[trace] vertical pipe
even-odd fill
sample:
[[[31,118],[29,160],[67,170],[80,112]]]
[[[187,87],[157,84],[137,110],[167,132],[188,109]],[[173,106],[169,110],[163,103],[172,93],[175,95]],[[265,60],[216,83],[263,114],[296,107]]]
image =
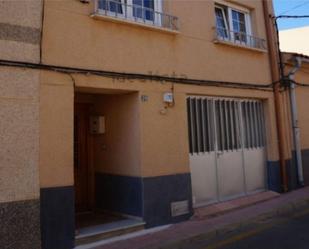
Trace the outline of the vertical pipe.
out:
[[[279,85],[280,77],[280,71],[278,67],[279,63],[279,59],[280,53],[279,49],[277,45],[277,37],[275,37],[276,32],[273,21],[272,15],[272,11],[269,5],[272,1],[263,0],[263,7],[265,23],[266,30],[267,34],[267,38],[269,54],[269,59],[271,67],[272,81],[277,83],[274,84],[274,98],[276,114],[276,120],[278,136],[278,146],[279,152],[280,170],[283,193],[288,191],[288,181],[286,167],[284,146],[285,140],[285,132],[283,127],[284,117],[281,108],[282,104],[280,96],[280,83]]]
[[[295,89],[295,84],[291,82],[290,89],[290,96],[291,106],[292,122],[293,128],[292,126],[293,131],[293,135],[294,143],[296,154],[297,167],[298,177],[298,181],[300,186],[304,186],[304,179],[303,175],[302,158],[301,152],[300,137],[300,129],[298,125],[297,109]]]
[[[301,60],[298,56],[294,59],[296,60],[296,64],[290,73],[289,72],[290,86],[289,93],[290,97],[290,101],[291,105],[290,106],[291,110],[292,122],[293,135],[294,145],[296,153],[296,158],[298,177],[298,182],[300,186],[304,186],[303,168],[302,163],[301,147],[300,142],[300,129],[298,125],[298,119],[297,108],[296,95],[294,79],[296,71],[301,67]]]

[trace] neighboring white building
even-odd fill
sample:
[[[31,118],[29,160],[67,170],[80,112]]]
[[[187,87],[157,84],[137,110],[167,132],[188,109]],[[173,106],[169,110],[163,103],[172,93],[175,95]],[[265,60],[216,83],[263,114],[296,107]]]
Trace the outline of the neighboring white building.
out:
[[[305,27],[290,29],[282,31],[279,32],[280,43],[280,47],[281,51],[288,52],[297,53],[307,55],[309,55],[309,26],[305,26]]]

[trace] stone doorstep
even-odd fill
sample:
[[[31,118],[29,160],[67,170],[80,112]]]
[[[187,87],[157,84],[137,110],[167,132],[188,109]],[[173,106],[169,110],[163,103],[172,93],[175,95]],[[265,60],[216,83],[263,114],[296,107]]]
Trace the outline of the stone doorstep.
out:
[[[213,217],[224,214],[228,212],[234,211],[234,210],[243,208],[263,202],[280,196],[280,194],[272,191],[264,191],[262,192],[243,197],[227,201],[214,204],[204,207],[199,207],[194,210],[194,214],[191,220],[199,220],[201,219]]]

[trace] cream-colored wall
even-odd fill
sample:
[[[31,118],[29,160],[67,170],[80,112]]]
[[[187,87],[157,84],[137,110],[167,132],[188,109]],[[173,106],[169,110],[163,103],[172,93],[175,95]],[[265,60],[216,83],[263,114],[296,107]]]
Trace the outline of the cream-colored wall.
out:
[[[167,108],[167,112],[162,114],[161,110],[164,109],[163,93],[172,91],[172,82],[159,82],[147,80],[122,80],[90,75],[82,75],[72,74],[77,92],[91,93],[92,98],[87,97],[82,101],[89,101],[96,104],[93,114],[102,114],[106,116],[106,134],[97,136],[95,153],[97,157],[94,161],[98,170],[107,173],[147,177],[190,172],[189,163],[186,102],[186,96],[190,94],[199,94],[209,96],[217,96],[243,98],[256,98],[264,101],[265,110],[267,141],[267,161],[278,161],[277,141],[273,93],[269,91],[254,90],[174,84],[175,106]],[[41,91],[41,105],[41,133],[46,139],[41,138],[41,148],[40,173],[41,185],[65,185],[73,183],[73,163],[72,159],[73,149],[73,122],[72,118],[73,92],[72,80],[68,75],[57,73],[45,73],[42,78]],[[147,97],[148,101],[142,101],[142,95]],[[53,154],[49,154],[50,150],[54,147]]]
[[[38,149],[39,141],[39,111],[38,107],[39,99],[39,72],[27,69],[20,69],[5,67],[0,67],[0,163],[0,202],[5,202],[32,199],[36,199],[39,195],[38,174],[38,163],[39,153]]]
[[[72,0],[62,1],[46,0],[43,36],[43,63],[74,67],[149,74],[154,74],[214,80],[259,83],[263,84],[271,82],[271,77],[267,52],[261,52],[213,43],[215,22],[214,11],[214,1],[165,1],[164,5],[168,13],[179,17],[180,25],[180,34],[167,33],[126,24],[93,19],[89,16],[93,11],[93,0],[88,4],[83,4],[78,1]],[[81,75],[73,74],[76,89],[80,92],[100,94],[113,94],[120,90],[126,92],[135,91],[136,102],[132,101],[130,105],[124,105],[128,99],[119,97],[116,105],[121,114],[125,112],[125,106],[138,117],[138,122],[129,119],[129,123],[138,130],[139,134],[131,134],[130,141],[126,141],[121,148],[130,159],[128,163],[123,163],[123,159],[111,156],[108,164],[102,166],[107,172],[131,175],[153,176],[189,172],[189,161],[186,106],[186,95],[191,94],[196,94],[263,99],[265,104],[267,135],[267,160],[273,161],[278,160],[277,141],[273,93],[266,91],[223,88],[174,84],[175,106],[167,109],[165,114],[160,113],[164,106],[162,98],[164,92],[171,91],[172,84],[165,82],[153,82],[145,80],[121,80],[89,75]],[[254,35],[266,39],[265,25],[261,0],[254,1],[246,0],[225,1],[221,0],[217,2],[231,2],[250,9],[251,13]],[[104,159],[104,146],[97,145],[96,152],[100,166]],[[107,101],[103,96],[102,103],[102,113],[106,105],[114,109],[114,100]],[[67,81],[69,76],[57,74],[57,83]],[[148,101],[140,101],[143,95],[147,96]],[[139,145],[139,150],[135,149],[135,145]],[[115,140],[111,136],[110,141]],[[133,156],[136,152],[137,157]]]
[[[61,75],[56,73],[41,71],[40,84],[40,169],[40,187],[72,186],[74,181],[73,176],[73,119],[74,97],[74,89],[72,79],[67,75]]]
[[[191,78],[258,83],[271,83],[271,78],[267,53],[260,52],[213,43],[215,22],[214,11],[214,1],[168,1],[166,5],[169,13],[179,17],[180,25],[180,34],[171,34],[137,27],[123,23],[116,23],[109,21],[97,20],[90,17],[93,10],[93,1],[89,4],[83,4],[75,0],[60,1],[45,0],[45,14],[43,36],[43,62],[50,64],[125,72],[135,72],[147,74],[171,75],[186,76]],[[251,8],[253,25],[256,35],[262,38],[266,38],[261,0],[253,1],[246,1],[237,0],[233,1]]]
[[[298,113],[300,131],[301,137],[300,136],[301,141],[301,145],[302,149],[309,149],[309,116],[308,109],[309,91],[309,87],[303,87],[297,86],[296,90],[296,94]],[[309,70],[309,66],[307,62],[301,69],[301,71],[296,72],[296,79],[295,77],[296,82],[304,83],[309,85],[309,76],[308,74]]]
[[[172,83],[164,82],[147,81],[137,80],[128,80],[122,81],[96,76],[91,76],[75,75],[75,81],[76,87],[86,92],[99,93],[108,92],[108,89],[114,89],[127,91],[132,90],[139,91],[140,118],[141,146],[141,173],[143,177],[189,172],[189,162],[186,103],[186,96],[189,94],[198,94],[210,96],[219,96],[262,99],[264,101],[267,139],[267,161],[278,161],[277,140],[274,103],[272,91],[249,90],[213,87],[174,84],[175,106],[167,109],[166,114],[162,114],[160,110],[164,109],[163,96],[163,92],[170,92],[172,87]],[[148,101],[141,101],[142,94],[148,97]]]
[[[94,149],[94,167],[97,172],[120,175],[133,176],[141,176],[141,166],[140,161],[141,155],[140,132],[140,117],[139,96],[137,92],[131,93],[112,95],[96,95],[92,114],[97,115],[103,115],[105,118],[105,134],[101,135],[93,135]]]
[[[296,84],[296,94],[297,110],[300,130],[300,134],[301,148],[304,149],[309,149],[309,122],[308,107],[309,91],[309,87],[297,86]],[[286,153],[290,153],[288,154],[291,155],[291,150],[294,150],[293,139],[292,128],[291,111],[289,93],[289,91],[284,91],[286,92],[281,94],[285,96],[283,101],[286,112],[285,122],[284,123],[286,131],[287,136]],[[303,61],[301,68],[296,72],[295,77],[295,81],[299,83],[309,84],[309,78],[308,74],[309,70],[309,64],[304,62]],[[285,73],[286,75],[291,71],[293,67],[291,63],[287,61],[285,68]],[[290,54],[283,54],[284,61],[286,61],[290,58]]]
[[[302,54],[309,55],[309,49],[308,45],[309,41],[309,27],[305,25],[305,27],[296,28],[285,30],[279,32],[280,43],[280,47],[281,51],[293,53],[297,53]]]
[[[170,108],[164,109],[163,94],[166,91],[170,91],[170,84],[165,84],[168,86],[160,86],[156,91],[142,90],[140,94],[148,96],[148,101],[141,103],[142,147],[142,176],[151,176],[166,175],[180,173],[185,173],[189,172],[189,161],[187,126],[186,97],[185,93],[175,91],[174,95],[175,99],[175,106]]]

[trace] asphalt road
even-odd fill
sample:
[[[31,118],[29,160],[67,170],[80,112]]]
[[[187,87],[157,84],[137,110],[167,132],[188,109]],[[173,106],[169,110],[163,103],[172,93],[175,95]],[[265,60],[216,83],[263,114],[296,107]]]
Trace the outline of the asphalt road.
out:
[[[264,224],[257,225],[241,231],[236,231],[231,234],[225,235],[221,238],[215,241],[201,241],[191,244],[190,249],[309,249],[309,210],[305,210],[300,213],[296,214],[291,217],[282,217],[279,219],[269,221]]]

